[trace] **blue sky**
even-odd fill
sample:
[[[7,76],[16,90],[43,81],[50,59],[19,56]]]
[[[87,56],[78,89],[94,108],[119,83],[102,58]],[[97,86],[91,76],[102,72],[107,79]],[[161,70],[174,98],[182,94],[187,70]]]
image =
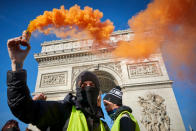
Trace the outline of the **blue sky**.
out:
[[[135,15],[140,11],[145,9],[147,5],[150,1],[148,0],[16,0],[9,1],[7,0],[0,0],[0,27],[1,31],[0,36],[0,45],[1,43],[0,52],[0,56],[1,60],[0,67],[1,72],[0,73],[0,128],[4,125],[7,120],[12,119],[16,119],[12,114],[8,107],[7,103],[6,82],[6,72],[11,69],[11,65],[8,54],[6,44],[8,39],[19,36],[21,35],[22,31],[26,29],[30,21],[34,19],[37,16],[42,14],[46,10],[51,10],[54,8],[58,8],[62,5],[64,5],[66,9],[76,4],[78,4],[82,8],[85,6],[89,6],[94,9],[98,9],[103,12],[104,16],[102,21],[109,19],[113,22],[115,26],[115,30],[123,29],[127,29],[128,25],[127,23],[130,18]],[[170,79],[174,81],[173,88],[181,113],[183,120],[187,130],[189,124],[196,130],[196,93],[196,86],[188,81],[183,81],[178,79],[175,74],[170,67],[166,59],[165,61],[168,72]],[[46,36],[41,34],[36,37],[32,37],[30,42],[32,46],[30,53],[27,58],[24,64],[24,68],[28,71],[28,83],[31,93],[34,92],[35,85],[37,76],[37,64],[32,55],[41,51],[40,43],[51,40],[58,39],[54,35]],[[27,125],[20,122],[20,126],[23,131]]]

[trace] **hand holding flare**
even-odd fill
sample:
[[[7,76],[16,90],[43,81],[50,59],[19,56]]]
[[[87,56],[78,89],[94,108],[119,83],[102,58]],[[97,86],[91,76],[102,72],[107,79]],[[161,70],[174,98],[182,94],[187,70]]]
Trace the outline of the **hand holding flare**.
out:
[[[31,37],[31,33],[32,32],[28,31],[28,29],[24,31],[23,30],[22,39],[29,43],[30,37]]]

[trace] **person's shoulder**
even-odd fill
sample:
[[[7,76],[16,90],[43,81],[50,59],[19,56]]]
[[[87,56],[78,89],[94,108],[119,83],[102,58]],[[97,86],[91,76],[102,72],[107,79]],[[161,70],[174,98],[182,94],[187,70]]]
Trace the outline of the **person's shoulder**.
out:
[[[126,122],[125,123],[132,121],[132,120],[129,115],[128,113],[125,113],[121,116],[120,121],[122,123]]]
[[[133,121],[130,116],[129,113],[125,113],[121,116],[120,121],[121,123],[125,123],[123,122],[127,123],[128,121],[128,123]]]
[[[132,129],[130,130],[135,130],[136,123],[135,125],[135,123],[131,118],[128,113],[124,113],[126,114],[123,114],[120,120],[120,130],[126,131]]]
[[[128,113],[124,113],[121,118],[121,119],[124,118],[130,118],[129,114]]]

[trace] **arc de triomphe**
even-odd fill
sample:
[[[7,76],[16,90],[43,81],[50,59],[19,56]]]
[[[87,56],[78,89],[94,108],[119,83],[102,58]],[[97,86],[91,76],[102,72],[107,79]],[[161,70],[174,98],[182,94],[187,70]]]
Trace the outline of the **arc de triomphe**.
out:
[[[114,58],[111,53],[112,49],[102,48],[100,50],[93,53],[90,51],[92,47],[92,40],[76,39],[67,39],[63,40],[59,40],[46,42],[42,43],[42,52],[33,55],[38,63],[38,75],[34,94],[42,92],[47,95],[47,100],[60,100],[64,98],[68,92],[75,92],[75,82],[76,78],[82,71],[87,70],[93,71],[98,76],[101,86],[102,92],[107,92],[116,85],[120,85],[122,87],[123,95],[123,104],[127,105],[131,107],[134,115],[138,121],[141,129],[141,131],[165,131],[169,130],[176,131],[185,131],[184,125],[181,116],[173,91],[172,86],[173,81],[169,79],[162,56],[160,52],[153,54],[149,59],[145,59],[138,61],[130,60],[119,58]],[[134,35],[132,31],[128,30],[123,30],[121,31],[117,31],[112,34],[110,38],[111,43],[115,43],[120,40],[131,40]]]

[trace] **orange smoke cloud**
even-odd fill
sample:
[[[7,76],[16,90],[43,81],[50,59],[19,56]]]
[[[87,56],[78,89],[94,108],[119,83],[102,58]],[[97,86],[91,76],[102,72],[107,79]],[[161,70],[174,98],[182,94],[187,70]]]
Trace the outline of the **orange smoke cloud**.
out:
[[[196,0],[153,0],[148,6],[146,10],[142,11],[135,16],[130,19],[128,23],[130,27],[134,32],[135,35],[133,40],[129,42],[121,41],[117,44],[119,45],[113,53],[118,56],[132,58],[136,59],[149,57],[153,53],[155,53],[160,47],[167,59],[171,60],[168,62],[172,64],[175,70],[184,77],[187,76],[194,81],[196,80],[196,57],[195,59],[196,53]]]
[[[91,8],[87,6],[82,11],[79,6],[76,5],[67,10],[62,5],[60,9],[54,9],[51,11],[45,11],[43,15],[38,16],[37,18],[30,22],[30,23],[27,30],[31,32],[33,32],[37,30],[46,34],[54,33],[58,37],[64,38],[69,37],[76,37],[85,36],[93,39],[100,44],[105,40],[109,39],[110,34],[113,32],[114,28],[113,23],[109,20],[104,21],[106,22],[101,22],[101,18],[103,17],[103,13],[98,10],[94,10]]]

